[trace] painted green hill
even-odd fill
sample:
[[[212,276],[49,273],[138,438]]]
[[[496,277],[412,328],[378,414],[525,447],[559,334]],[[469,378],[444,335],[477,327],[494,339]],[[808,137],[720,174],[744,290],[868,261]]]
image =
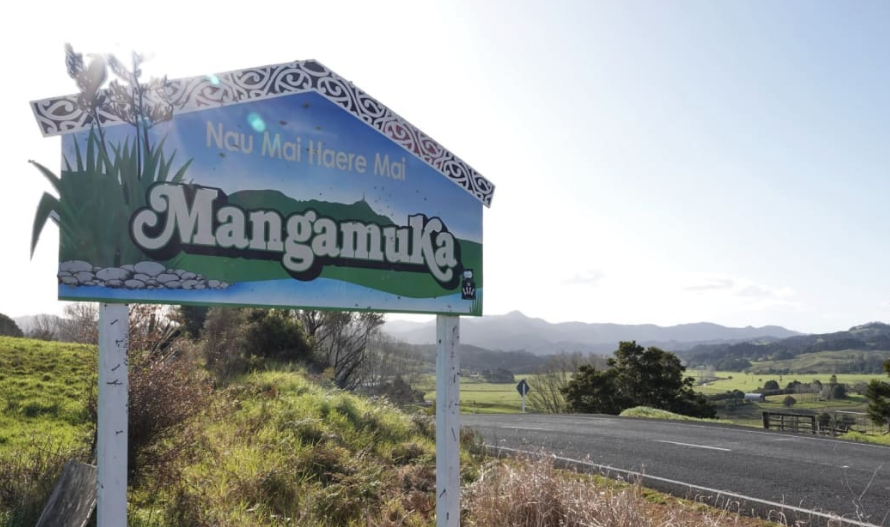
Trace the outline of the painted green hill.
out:
[[[312,200],[300,201],[287,196],[280,191],[270,190],[247,190],[236,192],[228,196],[229,203],[247,209],[272,209],[277,210],[285,216],[296,213],[314,209],[319,215],[336,218],[340,220],[350,220],[381,225],[395,225],[391,219],[375,212],[367,202],[363,200],[351,204],[324,202],[326,201]]]
[[[327,202],[315,200],[299,201],[273,190],[251,190],[235,192],[228,197],[229,203],[247,209],[275,209],[286,215],[313,209],[321,215],[344,220],[354,220],[386,226],[396,224],[391,218],[378,213],[364,200],[349,204]],[[321,278],[328,278],[370,287],[401,296],[423,298],[434,297],[458,292],[459,288],[448,291],[444,290],[432,277],[425,273],[383,272],[363,268],[328,266],[321,273]],[[233,260],[222,269],[212,256],[189,254],[181,254],[171,264],[191,271],[234,283],[247,281],[289,279],[290,277],[278,261]],[[482,245],[468,240],[459,240],[464,268],[482,270]],[[476,288],[484,287],[482,273],[476,273]]]

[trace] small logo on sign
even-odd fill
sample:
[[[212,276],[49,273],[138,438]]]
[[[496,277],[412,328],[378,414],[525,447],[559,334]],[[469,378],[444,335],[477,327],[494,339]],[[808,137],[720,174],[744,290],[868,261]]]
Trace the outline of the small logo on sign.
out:
[[[468,269],[463,271],[463,276],[461,290],[461,298],[464,300],[476,300],[476,285],[473,278],[474,274],[472,269]]]

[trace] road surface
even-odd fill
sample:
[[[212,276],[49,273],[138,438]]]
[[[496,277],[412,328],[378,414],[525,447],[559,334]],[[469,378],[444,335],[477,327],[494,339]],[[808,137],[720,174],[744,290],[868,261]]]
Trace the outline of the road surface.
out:
[[[507,415],[483,415],[463,414],[462,425],[472,427],[489,445],[503,448],[506,454],[518,451],[547,452],[566,459],[579,461],[575,466],[609,473],[626,478],[633,476],[624,471],[643,473],[645,486],[723,505],[727,499],[736,506],[763,516],[780,511],[790,518],[807,519],[810,525],[826,524],[828,516],[836,515],[849,520],[849,525],[890,525],[890,447],[736,427],[683,422],[582,415],[515,414]]]

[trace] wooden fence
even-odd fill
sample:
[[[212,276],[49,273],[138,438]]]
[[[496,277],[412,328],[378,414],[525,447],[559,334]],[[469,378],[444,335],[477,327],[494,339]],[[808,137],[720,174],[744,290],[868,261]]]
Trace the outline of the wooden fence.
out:
[[[785,431],[797,433],[807,433],[815,435],[819,430],[815,415],[804,415],[785,413],[767,412],[763,412],[763,425],[764,429],[771,430]]]

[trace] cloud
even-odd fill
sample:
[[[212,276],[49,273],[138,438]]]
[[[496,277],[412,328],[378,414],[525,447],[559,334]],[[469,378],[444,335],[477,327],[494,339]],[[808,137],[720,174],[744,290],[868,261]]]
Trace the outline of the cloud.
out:
[[[690,291],[702,291],[723,290],[732,289],[735,285],[732,279],[712,279],[705,283],[684,287],[685,290]]]
[[[793,291],[789,287],[784,287],[776,289],[772,289],[758,284],[750,284],[736,291],[736,296],[744,297],[766,299],[773,299],[786,298],[793,295]]]
[[[564,284],[575,285],[579,285],[596,286],[605,276],[603,272],[599,270],[588,270],[580,274],[577,274],[563,282]]]
[[[745,287],[736,292],[736,296],[759,298],[772,298],[776,296],[775,292],[770,290],[767,288],[756,284],[752,284]]]

